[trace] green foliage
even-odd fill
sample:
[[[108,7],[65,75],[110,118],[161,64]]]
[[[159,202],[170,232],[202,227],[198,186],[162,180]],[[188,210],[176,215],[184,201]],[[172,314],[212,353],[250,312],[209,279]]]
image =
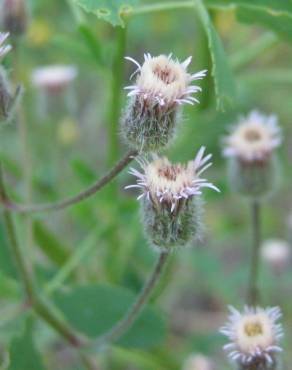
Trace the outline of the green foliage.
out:
[[[195,7],[198,13],[198,15],[205,29],[212,61],[212,74],[214,81],[217,103],[217,109],[224,110],[228,107],[234,102],[235,96],[235,83],[230,69],[228,60],[225,53],[222,43],[213,25],[207,10],[201,0],[197,0],[195,3]]]
[[[280,15],[265,11],[261,9],[252,9],[248,7],[239,7],[237,10],[237,14],[239,21],[250,24],[258,24],[275,32],[280,36],[285,39],[291,42],[292,40],[292,16],[287,16],[287,14],[280,14]]]
[[[138,0],[73,0],[86,11],[95,14],[99,18],[103,19],[110,23],[114,26],[124,26],[124,22],[123,20],[122,13],[130,11],[135,4],[137,4]]]
[[[66,262],[70,255],[68,248],[64,244],[64,243],[57,238],[45,225],[45,224],[39,221],[35,221],[33,225],[33,230],[35,239],[39,247],[48,258],[52,262],[58,266],[62,266]]]
[[[31,326],[31,322],[27,322],[25,329],[21,335],[14,338],[11,343],[10,350],[10,364],[8,370],[45,370],[40,356],[34,344],[33,335],[33,327]]]
[[[93,338],[106,332],[116,323],[120,320],[127,311],[134,300],[135,295],[128,290],[117,286],[105,285],[97,284],[99,285],[89,285],[73,287],[68,291],[56,294],[55,299],[56,304],[75,328]],[[147,349],[159,345],[164,341],[166,332],[165,322],[157,312],[150,307],[146,307],[140,317],[131,328],[117,343],[122,346]]]

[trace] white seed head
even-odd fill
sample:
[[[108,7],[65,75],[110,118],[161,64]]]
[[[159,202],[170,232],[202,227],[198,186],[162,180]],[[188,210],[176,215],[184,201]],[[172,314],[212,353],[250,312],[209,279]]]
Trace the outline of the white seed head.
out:
[[[137,198],[140,199],[144,197],[151,202],[157,205],[165,205],[172,214],[179,206],[181,201],[197,196],[202,195],[202,189],[206,187],[219,191],[213,184],[199,176],[212,164],[208,161],[212,158],[210,154],[204,157],[205,147],[202,147],[199,151],[194,160],[190,161],[186,164],[172,164],[166,157],[158,158],[151,162],[143,161],[139,161],[144,173],[140,172],[133,168],[130,169],[130,173],[138,178],[137,184],[128,186],[126,188],[136,187],[142,190],[142,194]]]
[[[261,251],[261,255],[264,261],[272,267],[278,270],[281,270],[287,266],[291,259],[291,246],[287,241],[279,239],[268,239],[262,244]]]
[[[183,370],[214,370],[214,365],[212,361],[207,357],[203,355],[199,354],[191,354],[186,360],[183,367]]]
[[[37,68],[33,71],[31,80],[34,86],[45,89],[48,91],[53,93],[58,92],[69,85],[77,76],[78,72],[75,66],[65,65],[53,65]]]
[[[0,32],[0,62],[3,56],[4,57],[11,49],[12,48],[11,45],[4,45],[5,42],[9,35],[9,33],[4,33]]]
[[[254,308],[245,306],[243,313],[237,311],[234,307],[229,307],[231,313],[227,324],[219,331],[230,339],[230,343],[224,346],[229,358],[241,365],[245,366],[258,364],[258,369],[267,368],[275,363],[275,355],[283,350],[279,346],[280,339],[283,337],[283,330],[282,325],[276,322],[281,318],[282,314],[279,307],[269,307],[265,309],[258,307]]]
[[[158,105],[161,107],[172,107],[178,104],[191,104],[198,103],[198,100],[191,95],[202,90],[200,87],[192,84],[193,81],[203,79],[206,75],[207,70],[204,70],[194,74],[190,74],[187,72],[187,68],[191,61],[191,57],[187,58],[184,62],[180,63],[177,59],[172,58],[172,55],[161,55],[153,58],[149,53],[144,55],[144,62],[142,66],[132,58],[128,57],[125,58],[131,61],[138,67],[132,76],[137,73],[136,83],[134,85],[128,86],[124,89],[130,90],[127,96],[138,96],[150,105],[153,106]]]
[[[245,117],[241,117],[238,124],[233,128],[229,136],[226,137],[224,141],[225,146],[222,153],[227,157],[235,157],[245,162],[265,161],[273,151],[277,147],[281,144],[282,140],[277,118],[276,115],[266,116],[257,111],[253,110]]]

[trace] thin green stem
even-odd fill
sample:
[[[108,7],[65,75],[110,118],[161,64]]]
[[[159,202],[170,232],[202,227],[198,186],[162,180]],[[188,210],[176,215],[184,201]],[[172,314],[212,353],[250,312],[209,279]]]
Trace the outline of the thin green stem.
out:
[[[259,301],[259,270],[260,260],[259,255],[260,251],[261,235],[260,210],[260,203],[254,199],[251,204],[251,216],[252,238],[252,249],[250,265],[249,289],[248,292],[248,302],[251,306],[255,306]]]
[[[238,70],[254,60],[260,55],[267,50],[274,46],[280,39],[273,33],[269,32],[264,34],[254,42],[247,46],[242,50],[238,51],[238,52],[231,56],[230,61],[231,65],[234,70]]]
[[[126,28],[118,27],[116,30],[116,49],[115,53],[112,67],[111,88],[111,100],[109,105],[108,130],[108,162],[111,166],[119,157],[119,139],[118,130],[121,111],[122,103],[122,96],[121,94],[123,83],[125,61],[126,43]]]
[[[97,239],[104,232],[102,231],[97,232],[95,231],[89,235],[80,245],[75,251],[70,258],[61,268],[48,284],[44,287],[44,292],[46,295],[50,295],[59,288],[70,275],[79,264],[80,264],[81,260],[85,258],[96,245]]]
[[[6,209],[3,210],[5,224],[10,242],[12,254],[15,260],[15,263],[18,269],[21,280],[23,284],[26,295],[27,304],[32,306],[36,313],[68,341],[73,346],[80,346],[83,342],[75,332],[61,319],[51,310],[50,310],[48,305],[39,300],[35,292],[35,287],[34,278],[32,272],[28,269],[24,255],[24,252],[18,242],[12,216],[10,211]],[[2,200],[6,200],[6,194],[1,165],[0,167],[0,197]]]
[[[76,204],[88,198],[96,193],[100,190],[118,175],[135,157],[139,153],[135,150],[130,150],[121,160],[117,162],[115,166],[104,176],[88,188],[76,195],[68,198],[64,200],[52,203],[31,205],[19,204],[12,201],[7,197],[1,199],[2,205],[7,209],[20,213],[33,213],[40,212],[55,211],[63,209]]]
[[[128,331],[140,314],[149,299],[161,277],[165,266],[169,256],[169,252],[161,252],[159,256],[158,260],[152,273],[149,279],[145,284],[142,290],[134,303],[122,319],[107,333],[103,335],[95,341],[95,346],[99,347],[114,342],[120,338],[124,333]]]

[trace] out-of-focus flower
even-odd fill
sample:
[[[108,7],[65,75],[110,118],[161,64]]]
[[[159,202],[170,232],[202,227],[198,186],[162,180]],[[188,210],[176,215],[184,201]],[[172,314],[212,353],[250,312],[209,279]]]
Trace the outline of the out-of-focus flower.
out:
[[[246,117],[242,117],[237,126],[235,126],[229,136],[225,140],[225,146],[223,152],[224,155],[228,157],[236,157],[240,160],[248,163],[257,161],[262,162],[266,160],[270,156],[274,149],[280,145],[282,141],[280,127],[279,127],[276,115],[266,116],[257,111],[253,111]]]
[[[230,181],[232,187],[237,191],[252,198],[258,199],[268,195],[273,191],[277,183],[278,177],[278,165],[274,154],[275,148],[281,144],[282,140],[281,135],[276,116],[265,116],[257,111],[253,111],[246,117],[242,117],[237,125],[231,131],[229,135],[224,140],[224,144],[223,155],[228,158]]]
[[[59,126],[58,129],[58,137],[61,143],[65,145],[70,145],[75,142],[78,138],[79,136],[79,132],[77,124],[72,118],[68,117],[61,121]]]
[[[207,357],[203,355],[199,354],[191,354],[186,360],[183,367],[183,370],[214,370],[214,365],[212,360]]]
[[[122,121],[122,131],[129,144],[140,150],[147,151],[156,151],[166,146],[174,135],[177,117],[178,107],[184,104],[192,104],[200,102],[192,95],[202,90],[199,86],[192,85],[193,81],[199,80],[204,78],[206,74],[206,69],[194,74],[189,74],[187,70],[192,58],[190,57],[181,63],[170,55],[169,56],[161,55],[153,58],[150,54],[144,54],[144,62],[141,66],[137,61],[130,57],[125,57],[134,63],[137,68],[131,77],[137,74],[137,76],[135,84],[125,87],[129,92],[130,101]]]
[[[77,76],[78,72],[76,66],[64,65],[53,65],[49,66],[41,67],[35,69],[32,74],[32,81],[33,85],[37,87],[45,90],[50,93],[55,94],[60,92],[64,90]]]
[[[190,241],[194,238],[200,238],[201,234],[201,206],[200,197],[202,193],[202,189],[207,187],[219,191],[213,184],[199,176],[212,164],[209,162],[211,155],[204,156],[205,147],[201,147],[195,159],[185,164],[173,164],[166,158],[157,158],[151,162],[140,160],[140,164],[144,172],[140,172],[133,168],[129,172],[138,179],[136,184],[127,186],[126,188],[139,188],[142,192],[137,199],[142,199],[143,211],[146,234],[150,239],[153,245],[162,248],[168,248],[186,245]]]
[[[10,44],[6,45],[4,44],[6,40],[9,36],[9,33],[4,33],[0,32],[0,61],[11,49],[12,48]]]
[[[49,24],[44,20],[37,19],[33,19],[29,27],[27,36],[30,43],[34,46],[39,47],[37,46],[42,46],[47,43],[50,39],[52,35],[52,30]]]
[[[282,325],[276,322],[281,318],[282,314],[279,307],[270,307],[265,309],[258,307],[254,308],[245,306],[243,313],[239,312],[234,307],[229,307],[231,312],[228,323],[219,331],[230,339],[230,343],[224,346],[229,358],[240,366],[240,369],[247,370],[257,369],[262,370],[275,369],[276,357],[277,353],[283,351],[279,345],[280,340],[283,336],[283,330]]]
[[[12,36],[18,36],[24,34],[27,28],[28,18],[26,0],[3,0],[1,10],[2,27],[6,30],[10,32]]]
[[[261,248],[261,253],[263,260],[269,264],[276,272],[281,271],[288,265],[291,260],[291,246],[287,241],[279,239],[269,239],[264,242]]]

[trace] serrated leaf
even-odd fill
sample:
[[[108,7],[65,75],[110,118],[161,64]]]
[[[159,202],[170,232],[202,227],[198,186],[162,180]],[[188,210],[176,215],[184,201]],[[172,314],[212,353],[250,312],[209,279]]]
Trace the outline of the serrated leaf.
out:
[[[126,289],[110,285],[105,285],[100,284],[96,285],[76,286],[69,291],[56,294],[55,299],[56,304],[68,320],[75,328],[93,338],[103,334],[113,327],[125,314],[135,299],[135,294]],[[154,308],[146,307],[139,318],[129,330],[118,342],[119,345],[127,347],[143,348],[143,349],[159,345],[164,339],[166,330],[164,321]]]
[[[195,5],[199,17],[204,28],[207,36],[209,49],[212,61],[212,74],[214,81],[216,96],[217,104],[217,108],[223,111],[234,102],[234,100],[236,93],[235,84],[228,60],[223,47],[222,42],[215,29],[209,15],[207,10],[201,0],[196,0]]]
[[[122,18],[122,13],[125,12],[131,11],[134,5],[138,4],[138,0],[74,0],[76,4],[83,8],[86,11],[95,14],[99,18],[103,19],[108,22],[115,26],[124,26],[124,22]]]
[[[31,325],[26,325],[24,332],[19,336],[13,339],[11,343],[10,350],[10,364],[8,370],[44,370],[44,366],[43,366],[41,358],[34,345],[32,332]]]
[[[261,10],[267,12],[272,15],[287,15],[292,17],[292,4],[290,0],[232,0],[206,0],[206,6],[215,7],[232,7],[243,6],[248,8]]]
[[[275,32],[280,36],[288,41],[292,41],[292,19],[286,15],[276,16],[272,14],[259,9],[251,9],[247,7],[241,7],[237,9],[237,16],[240,22],[248,23],[250,24],[254,23],[258,24]]]

